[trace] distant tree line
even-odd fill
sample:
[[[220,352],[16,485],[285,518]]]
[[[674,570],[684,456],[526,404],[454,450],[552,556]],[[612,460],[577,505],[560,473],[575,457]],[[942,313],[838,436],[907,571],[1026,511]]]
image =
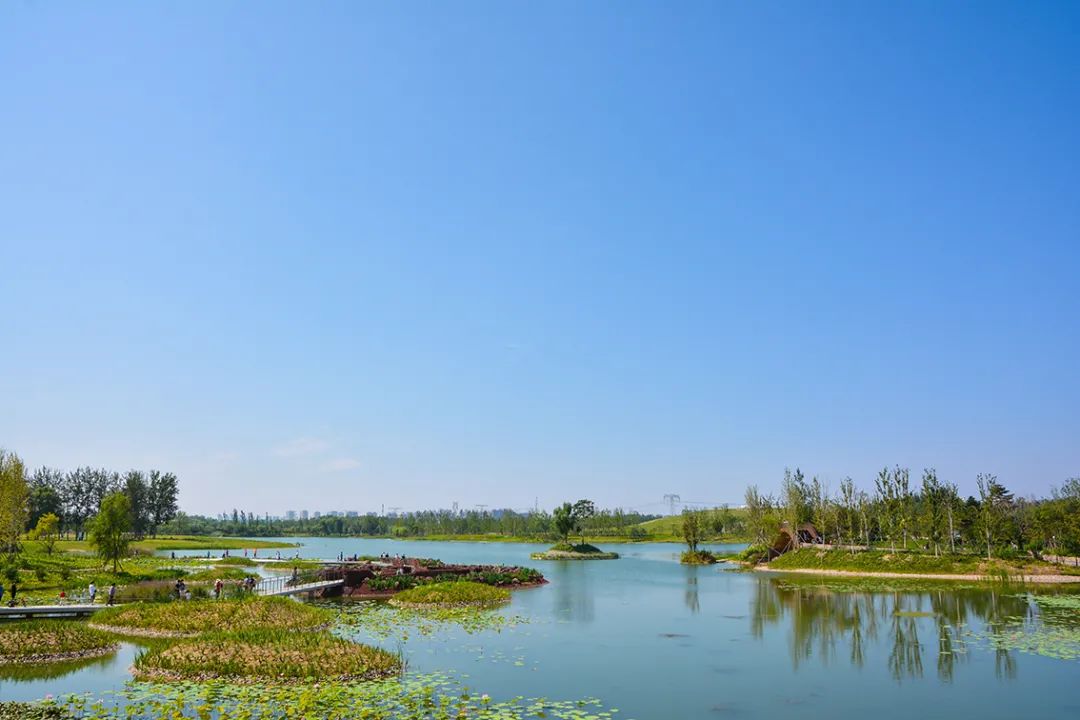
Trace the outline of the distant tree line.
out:
[[[756,486],[748,487],[745,494],[747,532],[757,544],[768,544],[785,522],[792,531],[795,545],[801,542],[798,529],[810,522],[825,543],[840,545],[882,546],[891,549],[916,549],[937,554],[965,552],[1008,558],[1023,554],[1080,555],[1080,478],[1072,478],[1043,498],[1017,498],[993,474],[979,474],[976,479],[978,496],[961,497],[956,485],[939,479],[934,469],[925,469],[915,485],[908,468],[897,467],[880,470],[870,491],[858,488],[851,478],[843,479],[834,493],[819,477],[808,478],[799,470],[786,470],[778,495],[765,494]]]
[[[553,514],[542,510],[533,512],[516,512],[512,510],[469,510],[456,512],[449,510],[432,510],[390,515],[370,514],[354,516],[322,516],[318,518],[284,520],[235,509],[214,518],[181,514],[161,529],[169,534],[267,536],[290,535],[398,537],[412,537],[442,535],[497,535],[519,537],[549,538],[564,535]],[[589,536],[626,537],[645,537],[645,532],[636,525],[657,516],[618,509],[597,510],[590,501],[580,501],[572,530]],[[591,507],[591,514],[584,512]]]

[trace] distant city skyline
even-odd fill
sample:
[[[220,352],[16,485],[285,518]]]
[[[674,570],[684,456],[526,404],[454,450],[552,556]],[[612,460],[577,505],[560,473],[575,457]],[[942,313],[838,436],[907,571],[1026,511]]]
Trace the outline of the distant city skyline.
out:
[[[881,467],[932,468],[971,495],[977,473],[994,473],[1017,495],[1041,494],[1080,472],[1080,131],[1080,3],[632,3],[612,2],[385,4],[332,1],[299,7],[288,3],[6,3],[0,6],[0,56],[8,112],[0,113],[0,247],[5,347],[0,356],[0,446],[21,454],[29,467],[161,468],[178,474],[182,510],[211,516],[233,506],[261,513],[320,508],[552,507],[568,499],[663,513],[668,493],[696,502],[740,504],[747,484],[776,491],[786,468],[871,489]]]

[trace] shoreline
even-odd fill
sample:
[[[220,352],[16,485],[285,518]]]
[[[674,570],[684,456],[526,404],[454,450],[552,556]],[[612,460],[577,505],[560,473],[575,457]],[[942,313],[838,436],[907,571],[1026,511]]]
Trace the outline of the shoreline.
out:
[[[916,579],[954,581],[997,582],[997,577],[975,574],[923,573],[903,573],[883,571],[861,571],[807,568],[772,568],[764,566],[753,566],[753,571],[777,574],[800,574],[859,578],[860,577],[898,579]],[[1040,574],[1010,577],[1010,581],[1015,580],[1033,584],[1080,584],[1080,575]]]

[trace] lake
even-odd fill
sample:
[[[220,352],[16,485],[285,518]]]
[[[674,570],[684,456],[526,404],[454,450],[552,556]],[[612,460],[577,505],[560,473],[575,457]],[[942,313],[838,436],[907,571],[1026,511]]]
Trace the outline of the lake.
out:
[[[565,562],[531,561],[528,554],[547,546],[511,543],[458,543],[292,537],[302,558],[336,558],[338,553],[374,555],[385,553],[438,558],[448,562],[527,565],[542,570],[550,584],[517,592],[503,613],[528,620],[514,626],[469,634],[457,627],[410,638],[403,646],[411,672],[448,671],[467,677],[470,687],[500,700],[518,695],[559,699],[598,698],[621,718],[645,720],[740,718],[773,718],[783,715],[848,718],[870,713],[876,720],[917,716],[1080,718],[1080,700],[1072,683],[1080,679],[1080,660],[1076,660],[1075,608],[1054,613],[1017,590],[955,589],[943,584],[926,590],[882,593],[837,592],[772,575],[729,571],[726,566],[686,567],[677,563],[681,545],[641,544],[602,546],[623,556],[615,561]],[[92,662],[61,677],[0,679],[0,698],[12,700],[123,687],[136,647],[126,644],[117,656]]]

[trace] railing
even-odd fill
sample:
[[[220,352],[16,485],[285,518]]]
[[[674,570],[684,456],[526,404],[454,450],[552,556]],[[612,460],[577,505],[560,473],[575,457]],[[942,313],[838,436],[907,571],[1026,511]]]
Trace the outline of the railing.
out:
[[[296,574],[289,576],[281,576],[263,579],[254,585],[253,593],[257,595],[265,595],[278,594],[292,590],[298,592],[303,592],[305,587],[310,585],[314,589],[318,589],[321,583],[340,581],[344,579],[344,569],[327,569]]]

